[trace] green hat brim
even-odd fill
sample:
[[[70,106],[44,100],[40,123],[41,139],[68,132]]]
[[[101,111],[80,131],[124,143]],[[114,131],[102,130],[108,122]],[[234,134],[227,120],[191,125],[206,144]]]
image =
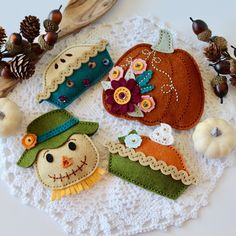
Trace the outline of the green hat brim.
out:
[[[42,150],[43,149],[51,149],[59,147],[65,143],[71,135],[76,134],[86,134],[90,136],[94,134],[98,130],[99,124],[94,122],[86,122],[80,121],[80,122],[64,132],[52,138],[37,145],[33,148],[29,150],[24,151],[24,152],[21,157],[17,163],[18,166],[26,168],[32,166],[36,159],[38,152]]]

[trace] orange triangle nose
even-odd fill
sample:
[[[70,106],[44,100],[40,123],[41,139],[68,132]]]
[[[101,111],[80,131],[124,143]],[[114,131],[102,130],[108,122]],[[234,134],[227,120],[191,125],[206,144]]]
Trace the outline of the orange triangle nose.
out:
[[[62,159],[62,166],[63,168],[67,168],[73,164],[73,159],[71,158],[69,158],[65,156],[63,156]]]

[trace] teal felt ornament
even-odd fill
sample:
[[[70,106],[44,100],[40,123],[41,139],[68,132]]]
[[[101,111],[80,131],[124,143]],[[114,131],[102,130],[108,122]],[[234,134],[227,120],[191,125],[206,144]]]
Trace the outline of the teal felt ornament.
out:
[[[99,44],[95,45],[78,45],[72,46],[68,48],[59,54],[48,66],[45,71],[44,76],[43,91],[36,97],[39,102],[47,101],[55,105],[60,108],[64,108],[69,105],[84,92],[90,88],[91,86],[95,84],[105,76],[113,66],[112,60],[106,48],[107,42],[108,41],[102,40]]]

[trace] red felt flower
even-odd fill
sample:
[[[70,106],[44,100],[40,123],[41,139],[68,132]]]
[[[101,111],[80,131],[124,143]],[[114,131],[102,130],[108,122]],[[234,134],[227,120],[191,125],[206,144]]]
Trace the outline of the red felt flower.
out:
[[[139,86],[135,80],[133,79],[129,79],[128,81],[123,78],[122,78],[117,81],[118,80],[112,80],[111,83],[112,89],[109,89],[105,92],[107,97],[106,102],[111,105],[111,110],[113,113],[117,113],[124,114],[128,112],[134,112],[135,110],[135,105],[139,105],[138,104],[141,100],[141,95]]]

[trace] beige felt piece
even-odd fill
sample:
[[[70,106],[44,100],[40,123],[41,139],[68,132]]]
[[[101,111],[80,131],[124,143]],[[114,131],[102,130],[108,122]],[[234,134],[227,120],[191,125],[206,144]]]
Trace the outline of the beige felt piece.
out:
[[[99,159],[99,155],[97,150],[92,141],[87,135],[78,134],[74,134],[69,138],[65,144],[58,148],[54,149],[44,149],[39,152],[35,166],[36,173],[41,183],[47,187],[53,190],[62,189],[69,186],[73,185],[81,181],[91,175],[96,170],[98,163]],[[76,144],[76,149],[73,151],[68,148],[69,141]],[[49,152],[53,157],[53,162],[49,162],[46,160],[46,156]]]
[[[101,40],[99,44],[93,45],[84,44],[82,45],[74,45],[68,48],[63,51],[52,60],[47,67],[44,73],[43,78],[44,78],[43,85],[43,90],[37,97],[37,101],[41,101],[50,97],[52,92],[56,91],[59,85],[63,83],[67,77],[71,76],[75,70],[79,69],[83,63],[87,63],[91,57],[95,57],[100,52],[104,51],[108,42],[105,40]]]

